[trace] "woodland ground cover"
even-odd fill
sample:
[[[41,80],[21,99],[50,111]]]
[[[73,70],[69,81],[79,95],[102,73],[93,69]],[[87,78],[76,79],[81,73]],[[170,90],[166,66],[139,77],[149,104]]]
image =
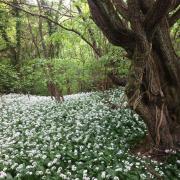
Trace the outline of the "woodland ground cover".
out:
[[[79,180],[98,179],[112,179],[116,180],[121,179],[176,179],[180,178],[180,163],[179,156],[176,152],[164,163],[159,163],[149,159],[140,155],[134,155],[129,151],[138,141],[144,137],[146,133],[146,129],[144,124],[140,118],[126,107],[126,102],[123,100],[124,92],[120,89],[103,92],[84,93],[66,96],[64,103],[57,103],[49,97],[12,94],[2,96],[0,106],[0,178],[33,180],[40,179],[48,179],[52,180],[59,179]],[[112,108],[112,104],[118,104],[122,102],[121,107],[117,108]]]

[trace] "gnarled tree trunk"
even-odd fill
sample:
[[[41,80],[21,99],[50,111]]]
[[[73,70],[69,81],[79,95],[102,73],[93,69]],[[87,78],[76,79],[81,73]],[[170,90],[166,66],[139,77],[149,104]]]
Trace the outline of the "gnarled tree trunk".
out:
[[[89,5],[93,19],[109,40],[109,41],[115,45],[123,47],[127,52],[132,61],[132,66],[126,88],[126,92],[129,102],[130,107],[136,111],[144,120],[152,138],[152,143],[156,148],[161,150],[173,148],[178,148],[180,145],[180,60],[174,50],[170,37],[170,27],[178,18],[177,14],[179,14],[179,1],[173,0],[127,0],[127,4],[122,0],[88,0]],[[171,10],[175,13],[170,16],[169,13]]]

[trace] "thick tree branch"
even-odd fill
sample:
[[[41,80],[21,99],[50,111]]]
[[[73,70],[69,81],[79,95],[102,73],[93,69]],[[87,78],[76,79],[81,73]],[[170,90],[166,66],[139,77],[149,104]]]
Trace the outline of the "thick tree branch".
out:
[[[129,10],[129,18],[131,23],[131,27],[133,31],[142,36],[144,33],[144,31],[142,27],[142,22],[144,17],[143,16],[140,12],[141,11],[140,9],[140,5],[138,1],[139,0],[128,0],[127,2]]]
[[[128,20],[129,19],[128,14],[128,8],[126,3],[122,0],[112,0],[113,3],[118,12],[121,14],[124,19]]]
[[[123,47],[124,49],[132,51],[134,47],[135,37],[135,35],[131,30],[124,28],[123,24],[113,6],[111,2],[112,1],[102,0],[104,1],[92,0],[88,0],[88,2],[92,16],[94,21],[111,43],[115,45]]]
[[[148,12],[145,19],[144,24],[145,29],[148,36],[148,38],[150,38],[151,39],[156,28],[164,17],[166,16],[168,12],[174,1],[172,0],[157,0],[154,4],[153,6]]]

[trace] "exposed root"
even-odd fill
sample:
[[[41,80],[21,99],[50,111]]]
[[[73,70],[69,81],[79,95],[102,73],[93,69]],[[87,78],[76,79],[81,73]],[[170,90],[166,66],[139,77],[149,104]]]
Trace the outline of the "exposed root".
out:
[[[158,147],[160,143],[160,129],[163,119],[164,105],[164,104],[163,102],[160,114],[160,119],[158,123],[158,110],[156,105],[156,127],[155,125],[156,129],[156,146]]]

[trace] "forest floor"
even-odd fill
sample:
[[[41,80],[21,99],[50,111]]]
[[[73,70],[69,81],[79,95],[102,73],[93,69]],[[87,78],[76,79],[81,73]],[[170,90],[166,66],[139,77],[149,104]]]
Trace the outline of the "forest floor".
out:
[[[158,162],[140,154],[136,155],[131,153],[131,149],[141,140],[146,136],[146,129],[144,123],[139,117],[126,107],[127,103],[123,100],[124,94],[122,89],[117,89],[104,92],[83,93],[74,95],[65,96],[65,100],[62,104],[54,101],[49,97],[20,95],[16,94],[11,94],[0,97],[0,179],[12,179],[37,180],[41,179],[50,180],[59,180],[63,179],[76,180],[91,180],[112,179],[116,180],[121,179],[133,180],[144,179],[170,179],[174,180],[180,178],[180,162],[179,155],[175,152],[163,163]]]

